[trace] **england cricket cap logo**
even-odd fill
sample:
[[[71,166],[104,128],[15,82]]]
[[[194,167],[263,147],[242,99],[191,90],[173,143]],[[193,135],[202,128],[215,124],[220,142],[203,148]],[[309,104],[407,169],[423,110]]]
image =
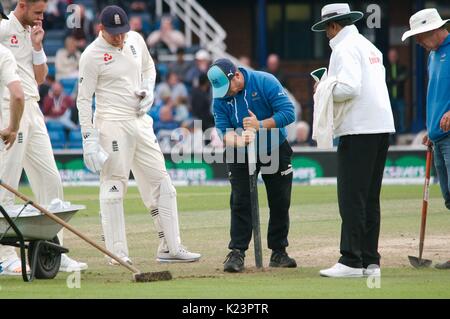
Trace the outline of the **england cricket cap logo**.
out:
[[[208,78],[212,85],[213,91],[213,98],[221,98],[225,97],[228,92],[230,85],[230,80],[234,77],[237,70],[236,66],[228,59],[218,59],[209,69],[207,73]]]
[[[122,24],[121,21],[120,16],[117,14],[115,14],[114,17],[114,21],[116,25],[120,25]]]
[[[112,5],[104,8],[100,15],[100,20],[106,31],[110,34],[115,35],[129,32],[130,30],[129,22],[128,17],[124,10],[118,6]]]

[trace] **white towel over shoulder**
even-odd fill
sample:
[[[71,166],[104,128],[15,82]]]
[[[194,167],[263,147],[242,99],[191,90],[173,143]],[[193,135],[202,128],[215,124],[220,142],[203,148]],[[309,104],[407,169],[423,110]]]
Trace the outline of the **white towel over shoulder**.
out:
[[[321,79],[314,95],[313,129],[312,137],[317,143],[317,147],[320,149],[328,149],[333,147],[333,142],[334,128],[338,126],[342,121],[346,110],[344,105],[347,103],[338,103],[333,101],[333,90],[338,82],[336,77],[332,76],[323,78]]]

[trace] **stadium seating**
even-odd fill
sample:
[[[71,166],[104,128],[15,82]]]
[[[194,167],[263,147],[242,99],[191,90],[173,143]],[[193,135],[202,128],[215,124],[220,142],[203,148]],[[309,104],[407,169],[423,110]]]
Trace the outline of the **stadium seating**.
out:
[[[79,130],[73,130],[69,132],[69,135],[66,147],[70,149],[81,149],[82,147],[82,138],[81,131]]]
[[[64,46],[64,38],[46,38],[44,41],[44,49],[46,53],[47,56],[55,56],[58,49],[63,48]]]
[[[147,34],[148,34],[154,30],[152,26],[152,20],[150,14],[146,13],[134,13],[130,15],[130,18],[134,16],[137,16],[141,18],[142,22],[142,31]]]
[[[65,148],[66,140],[66,138],[64,130],[50,130],[48,131],[51,142],[52,148],[55,149],[61,149]]]
[[[56,121],[50,121],[46,122],[47,131],[64,131],[64,125]]]
[[[71,96],[75,93],[75,91],[77,88],[77,83],[78,79],[76,78],[63,78],[59,80],[64,89],[65,94]]]
[[[92,9],[93,11],[96,7],[95,1],[93,0],[76,0],[72,2],[75,4],[80,4],[84,5],[87,9]]]
[[[62,124],[56,121],[47,121],[46,124],[52,146],[55,149],[61,149],[65,148],[66,140],[65,132],[64,127]]]
[[[50,29],[45,31],[45,40],[60,40],[65,38],[67,31],[68,30],[62,29]]]
[[[47,63],[48,67],[48,75],[50,75],[54,77],[55,77],[56,73],[56,68],[54,63]]]

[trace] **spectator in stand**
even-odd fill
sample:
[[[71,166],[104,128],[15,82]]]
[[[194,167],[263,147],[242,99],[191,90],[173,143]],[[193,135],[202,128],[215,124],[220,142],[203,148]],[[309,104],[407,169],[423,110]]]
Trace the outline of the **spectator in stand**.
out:
[[[77,125],[71,121],[71,114],[75,107],[75,103],[73,99],[69,96],[65,95],[62,85],[58,82],[54,82],[49,93],[44,99],[43,106],[43,114],[44,114],[46,123],[51,122],[57,122],[63,125],[68,130],[74,130],[79,129]]]
[[[394,121],[397,135],[405,132],[405,97],[404,88],[406,80],[408,76],[407,68],[399,63],[399,57],[398,52],[395,48],[391,48],[388,53],[388,64],[386,70],[386,74],[387,78],[386,80],[393,113],[394,117]]]
[[[157,85],[155,91],[155,102],[158,103],[161,99],[161,90],[168,87],[171,93],[171,97],[174,105],[182,104],[186,104],[188,101],[188,92],[186,86],[179,80],[178,75],[174,72],[168,72],[166,82],[162,82]]]
[[[143,29],[143,26],[142,17],[138,16],[130,16],[129,23],[131,31],[134,31],[138,33],[145,39],[147,35],[145,33]]]
[[[143,13],[147,13],[147,9],[146,2],[144,1],[134,1],[130,3],[129,10],[130,14]]]
[[[87,15],[85,7],[81,4],[77,4],[79,9],[80,19],[80,28],[76,28],[70,29],[67,36],[73,36],[77,42],[77,46],[82,52],[86,47],[86,46],[94,40],[95,31],[94,28],[94,23],[92,19]]]
[[[239,66],[245,67],[247,68],[251,68],[251,61],[250,57],[246,56],[247,55],[243,55],[239,57]]]
[[[154,123],[154,127],[155,133],[158,139],[160,147],[163,152],[170,152],[174,142],[171,137],[173,130],[179,127],[179,123],[174,120],[173,111],[173,103],[169,95],[163,95],[167,101],[160,109],[158,115],[158,122]]]
[[[158,89],[158,97],[155,101],[153,105],[148,112],[148,116],[149,115],[153,118],[155,134],[157,134],[157,125],[160,120],[160,111],[162,107],[166,106],[170,106],[170,108],[172,107],[171,92],[170,88],[166,83],[163,85],[161,84]]]
[[[192,63],[185,60],[185,49],[180,47],[177,51],[177,60],[169,64],[169,70],[177,74],[180,80],[180,81],[185,82],[185,78],[188,71],[192,65]]]
[[[194,118],[202,121],[202,131],[205,132],[209,128],[214,127],[214,118],[211,111],[212,100],[211,97],[210,86],[208,78],[206,74],[202,74],[199,78],[199,83],[198,87],[193,88],[191,95],[191,103],[192,115]]]
[[[198,86],[199,82],[199,76],[207,72],[211,63],[211,56],[209,52],[203,49],[200,50],[195,53],[195,63],[188,71],[186,75],[185,80],[186,85],[191,86],[189,87],[194,87]]]
[[[55,83],[55,78],[53,75],[47,74],[45,81],[39,87],[39,93],[40,99],[38,103],[41,110],[42,112],[45,97],[48,95],[53,83]]]
[[[78,67],[81,54],[77,47],[77,43],[74,37],[70,36],[65,39],[65,47],[58,50],[56,54],[55,62],[56,74],[56,80],[58,81],[63,78],[78,78]]]
[[[284,73],[280,68],[280,60],[278,55],[274,53],[272,53],[267,57],[266,68],[263,70],[275,76],[285,88],[289,89],[286,77]]]
[[[189,100],[188,96],[188,92],[186,87],[179,79],[177,74],[173,72],[169,72],[167,78],[167,83],[171,90],[172,94],[171,96],[175,106],[178,109],[177,114],[178,121],[181,122],[185,120],[186,116],[181,114],[189,113],[188,111],[187,104]]]
[[[64,29],[65,25],[65,16],[67,9],[67,4],[68,4],[66,0],[48,0],[47,8],[44,14],[44,18],[43,25],[44,29]]]
[[[163,129],[172,130],[180,126],[182,123],[190,118],[189,109],[187,105],[188,99],[188,94],[186,88],[179,80],[175,73],[169,73],[167,81],[159,84],[156,89],[155,106],[150,109],[150,115],[155,119],[155,123],[154,127],[156,131]],[[170,115],[168,114],[170,109]]]
[[[160,24],[160,29],[152,32],[147,39],[147,45],[151,48],[155,49],[157,54],[175,54],[178,48],[185,46],[185,38],[182,32],[174,29],[172,23],[172,18],[169,16],[162,16]]]
[[[310,125],[305,121],[300,121],[296,123],[296,136],[295,141],[290,145],[295,146],[312,146],[313,142],[310,137]]]
[[[198,152],[202,152],[203,146],[203,134],[202,130],[194,125],[194,119],[189,119],[180,124],[182,129],[179,132],[178,140],[175,144],[173,148],[175,152],[193,153]]]

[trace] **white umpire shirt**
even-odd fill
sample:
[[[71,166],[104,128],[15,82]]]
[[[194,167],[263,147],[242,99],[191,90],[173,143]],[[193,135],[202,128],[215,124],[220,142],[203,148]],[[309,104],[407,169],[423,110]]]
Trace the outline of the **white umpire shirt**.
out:
[[[330,42],[332,50],[328,75],[337,77],[337,83],[333,91],[334,108],[341,107],[346,108],[343,119],[333,130],[336,137],[345,135],[360,134],[393,133],[395,128],[388,92],[385,80],[385,71],[382,54],[373,44],[360,34],[354,24],[343,28]]]
[[[137,109],[140,99],[135,93],[141,86],[143,76],[149,77],[154,82],[156,75],[155,66],[142,35],[130,30],[126,35],[123,49],[112,46],[106,41],[100,33],[96,40],[89,45],[83,53],[80,60],[79,85],[77,104],[79,111],[80,125],[85,128],[92,128],[92,99],[94,92],[96,105],[95,118],[110,120],[129,120],[137,117]]]
[[[25,98],[26,99],[34,98],[37,102],[40,99],[37,82],[36,82],[33,65],[32,56],[33,49],[31,39],[31,27],[29,26],[23,27],[12,11],[8,16],[10,20],[3,19],[0,23],[0,43],[2,44],[13,53],[18,67],[19,75],[24,92]],[[4,93],[3,98],[9,100],[10,96],[8,91]]]
[[[20,76],[19,78],[16,62],[12,53],[6,48],[0,44],[0,97],[3,96],[3,92],[5,87],[11,83],[16,81],[20,81]],[[9,97],[9,91],[7,90],[7,94]],[[2,103],[1,98],[0,100],[0,106]],[[9,107],[9,104],[4,106]],[[1,109],[0,112],[1,114]]]

